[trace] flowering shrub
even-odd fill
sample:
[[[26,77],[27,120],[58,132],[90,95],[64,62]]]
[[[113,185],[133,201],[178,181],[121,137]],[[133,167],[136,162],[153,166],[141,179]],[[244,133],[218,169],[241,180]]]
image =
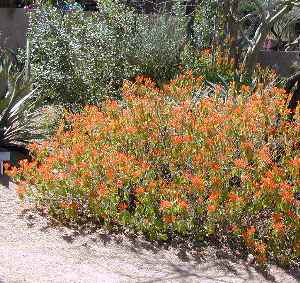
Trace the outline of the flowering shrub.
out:
[[[124,101],[107,101],[101,107],[87,106],[81,114],[69,114],[54,136],[40,144],[31,144],[30,149],[34,157],[32,162],[22,161],[19,168],[12,168],[10,172],[19,182],[18,193],[23,198],[28,196],[34,199],[37,205],[63,221],[98,221],[103,224],[127,226],[147,234],[150,238],[165,240],[174,235],[198,238],[208,237],[232,239],[242,243],[255,255],[258,262],[263,263],[269,258],[275,258],[287,263],[297,263],[300,253],[300,199],[299,195],[300,179],[300,159],[299,146],[300,126],[296,122],[292,124],[285,121],[285,92],[277,87],[259,88],[253,93],[245,85],[238,93],[234,83],[229,87],[226,102],[217,90],[212,96],[205,96],[203,79],[186,72],[159,91],[151,80],[139,76],[134,83],[126,82],[123,87]],[[199,99],[199,92],[204,94]],[[296,120],[300,121],[298,112]]]

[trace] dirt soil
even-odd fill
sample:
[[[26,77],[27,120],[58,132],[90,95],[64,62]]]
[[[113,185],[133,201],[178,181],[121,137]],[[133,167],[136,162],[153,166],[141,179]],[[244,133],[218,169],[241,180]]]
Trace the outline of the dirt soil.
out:
[[[32,211],[25,212],[21,209],[12,183],[8,183],[8,179],[1,178],[2,184],[0,188],[0,283],[13,282],[138,282],[204,282],[208,283],[229,282],[282,282],[287,283],[300,282],[300,273],[285,271],[275,266],[271,266],[269,272],[262,272],[246,261],[238,260],[227,252],[213,248],[199,249],[183,249],[176,247],[170,247],[162,248],[154,245],[139,237],[127,237],[123,235],[112,235],[99,230],[91,232],[78,231],[63,227],[53,226],[47,219]]]

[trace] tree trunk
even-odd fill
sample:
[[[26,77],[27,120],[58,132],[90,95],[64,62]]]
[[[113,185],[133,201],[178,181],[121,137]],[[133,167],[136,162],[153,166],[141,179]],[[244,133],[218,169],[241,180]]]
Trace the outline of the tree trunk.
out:
[[[257,30],[253,40],[254,43],[248,47],[248,49],[243,62],[244,68],[244,72],[242,77],[242,81],[248,78],[251,78],[257,64],[259,53],[263,46],[263,44],[266,38],[269,31],[268,25],[262,23]]]
[[[291,112],[289,116],[289,120],[291,121],[294,119],[295,111],[297,107],[300,100],[300,72],[298,72],[292,76],[288,78],[286,84],[285,89],[287,92],[291,92],[294,86],[296,85],[296,89],[294,90],[291,98],[289,102],[287,107]]]
[[[238,46],[237,42],[238,40],[238,36],[239,26],[234,19],[231,13],[228,12],[227,21],[228,28],[229,44],[229,60],[233,59],[234,60],[235,68],[238,68]],[[234,0],[230,3],[233,15],[237,15],[238,14],[239,6],[239,0]]]

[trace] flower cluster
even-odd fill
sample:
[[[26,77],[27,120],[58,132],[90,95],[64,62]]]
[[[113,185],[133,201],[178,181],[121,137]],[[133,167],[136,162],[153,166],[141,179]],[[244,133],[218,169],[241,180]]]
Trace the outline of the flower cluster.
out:
[[[99,108],[87,105],[81,114],[68,114],[56,133],[51,139],[40,144],[31,144],[30,149],[34,157],[34,162],[22,161],[19,168],[13,168],[10,173],[22,182],[19,192],[23,197],[30,196],[34,198],[38,206],[45,208],[53,215],[65,221],[93,220],[103,224],[125,225],[142,232],[154,239],[167,239],[171,233],[189,237],[227,237],[240,240],[256,257],[258,262],[264,263],[271,257],[290,262],[299,260],[300,250],[300,200],[299,196],[300,180],[300,125],[286,121],[285,92],[277,87],[267,88],[259,87],[253,90],[245,86],[238,90],[234,84],[229,87],[226,101],[221,97],[218,90],[212,95],[205,95],[204,79],[187,72],[160,89],[148,78],[138,77],[135,82],[125,82],[123,88],[123,100],[119,102],[108,100]],[[300,121],[298,112],[296,120]]]

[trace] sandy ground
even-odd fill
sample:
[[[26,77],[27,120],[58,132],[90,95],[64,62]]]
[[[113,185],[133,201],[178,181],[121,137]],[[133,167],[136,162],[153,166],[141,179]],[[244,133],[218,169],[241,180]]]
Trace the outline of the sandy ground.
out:
[[[32,212],[22,212],[19,205],[12,183],[8,184],[8,180],[1,178],[2,184],[0,188],[0,283],[7,282],[138,282],[205,282],[209,283],[222,282],[300,282],[300,273],[289,273],[275,266],[271,267],[268,274],[260,272],[250,265],[240,260],[235,260],[222,252],[214,249],[208,249],[200,251],[194,250],[187,251],[177,248],[171,247],[163,249],[138,238],[130,238],[120,235],[110,235],[100,230],[92,233],[80,232],[63,227],[53,227],[46,218]]]

